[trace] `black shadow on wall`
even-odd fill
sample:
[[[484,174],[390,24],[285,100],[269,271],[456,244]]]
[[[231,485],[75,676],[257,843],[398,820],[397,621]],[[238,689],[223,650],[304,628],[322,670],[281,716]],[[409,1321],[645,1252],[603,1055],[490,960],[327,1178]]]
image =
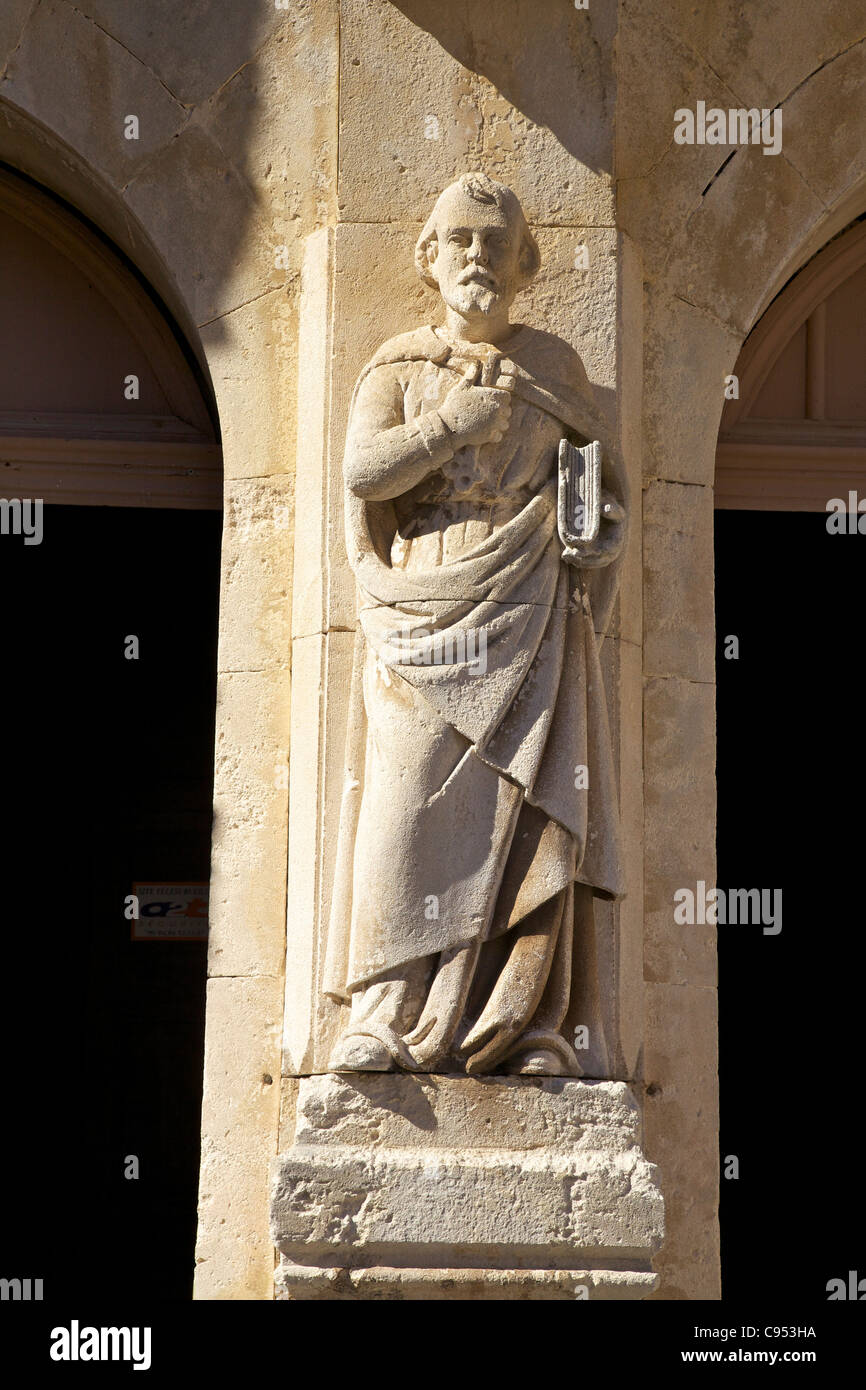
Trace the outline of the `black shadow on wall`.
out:
[[[48,506],[41,545],[25,546],[21,536],[0,536],[3,614],[3,919],[5,930],[3,1213],[2,1275],[43,1279],[45,1302],[80,1296],[179,1301],[191,1297],[195,1238],[207,943],[133,940],[123,904],[134,880],[207,881],[209,873],[221,513],[105,507]],[[139,660],[125,659],[125,638],[139,637]],[[139,1178],[125,1177],[132,1154],[139,1160]]]
[[[862,757],[863,664],[862,605],[866,536],[828,534],[825,514],[718,510],[716,517],[718,886],[782,889],[782,931],[765,933],[764,924],[719,926],[722,1298],[811,1304],[826,1299],[827,1282],[863,1265],[864,1209],[859,1193],[861,1160],[860,1081],[863,979],[866,951],[857,873],[863,862]],[[739,659],[724,657],[728,636],[739,637]],[[739,1160],[739,1178],[723,1176],[731,1155]]]

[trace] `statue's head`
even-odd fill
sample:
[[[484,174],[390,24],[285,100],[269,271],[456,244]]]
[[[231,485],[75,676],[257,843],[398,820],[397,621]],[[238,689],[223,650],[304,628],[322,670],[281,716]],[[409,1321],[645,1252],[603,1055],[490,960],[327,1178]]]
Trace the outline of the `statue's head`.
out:
[[[466,319],[482,319],[508,308],[518,291],[530,282],[540,267],[540,254],[514,191],[480,173],[466,173],[445,189],[439,197],[416,245],[415,265],[425,283],[438,288],[446,304]]]

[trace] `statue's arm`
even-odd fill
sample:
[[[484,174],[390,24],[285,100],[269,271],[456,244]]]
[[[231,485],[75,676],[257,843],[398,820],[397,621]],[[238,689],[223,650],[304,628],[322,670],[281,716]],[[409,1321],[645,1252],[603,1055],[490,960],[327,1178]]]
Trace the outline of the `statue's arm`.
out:
[[[358,390],[349,425],[344,463],[345,482],[355,495],[367,501],[383,501],[403,495],[453,457],[455,445],[453,438],[437,410],[431,410],[408,422],[404,418],[403,389],[393,365],[383,365],[367,373]]]

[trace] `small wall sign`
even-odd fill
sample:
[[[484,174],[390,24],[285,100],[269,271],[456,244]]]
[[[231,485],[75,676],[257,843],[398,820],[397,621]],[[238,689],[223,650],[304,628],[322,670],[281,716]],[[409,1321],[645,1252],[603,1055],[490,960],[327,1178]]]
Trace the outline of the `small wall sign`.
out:
[[[188,883],[162,882],[138,882],[133,884],[132,891],[138,901],[138,913],[131,923],[131,936],[133,940],[165,940],[206,941],[208,934],[208,882]]]

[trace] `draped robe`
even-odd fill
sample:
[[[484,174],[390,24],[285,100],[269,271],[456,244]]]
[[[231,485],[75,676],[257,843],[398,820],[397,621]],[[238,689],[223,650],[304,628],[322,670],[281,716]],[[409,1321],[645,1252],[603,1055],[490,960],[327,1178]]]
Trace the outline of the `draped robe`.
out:
[[[504,989],[503,950],[521,933],[536,956],[534,983],[525,986],[526,967],[513,963],[508,987],[513,997],[528,989],[509,1037],[478,1048],[495,1030],[475,1038],[476,1070],[491,1069],[529,1026],[555,1034],[567,1008],[571,968],[572,888],[575,881],[610,899],[623,894],[612,756],[598,648],[614,596],[617,565],[582,572],[564,564],[556,524],[557,445],[565,433],[580,443],[600,432],[585,373],[573,349],[550,334],[519,326],[501,350],[486,344],[453,343],[428,326],[385,343],[366,366],[354,390],[345,459],[389,441],[430,450],[431,474],[404,495],[385,502],[363,501],[346,488],[346,550],[358,584],[359,616],[335,881],[326,960],[324,991],[345,1002],[383,978],[416,980],[402,1036],[423,1040],[427,1014],[452,1010],[444,1052],[449,1070],[461,1043],[496,1004],[497,980]],[[441,462],[448,435],[434,410],[473,362],[481,362],[481,382],[512,391],[512,417],[503,438]],[[395,1040],[403,1066],[417,1065],[400,1038]],[[434,962],[419,991],[417,964]],[[616,495],[616,480],[607,475],[604,485]]]

